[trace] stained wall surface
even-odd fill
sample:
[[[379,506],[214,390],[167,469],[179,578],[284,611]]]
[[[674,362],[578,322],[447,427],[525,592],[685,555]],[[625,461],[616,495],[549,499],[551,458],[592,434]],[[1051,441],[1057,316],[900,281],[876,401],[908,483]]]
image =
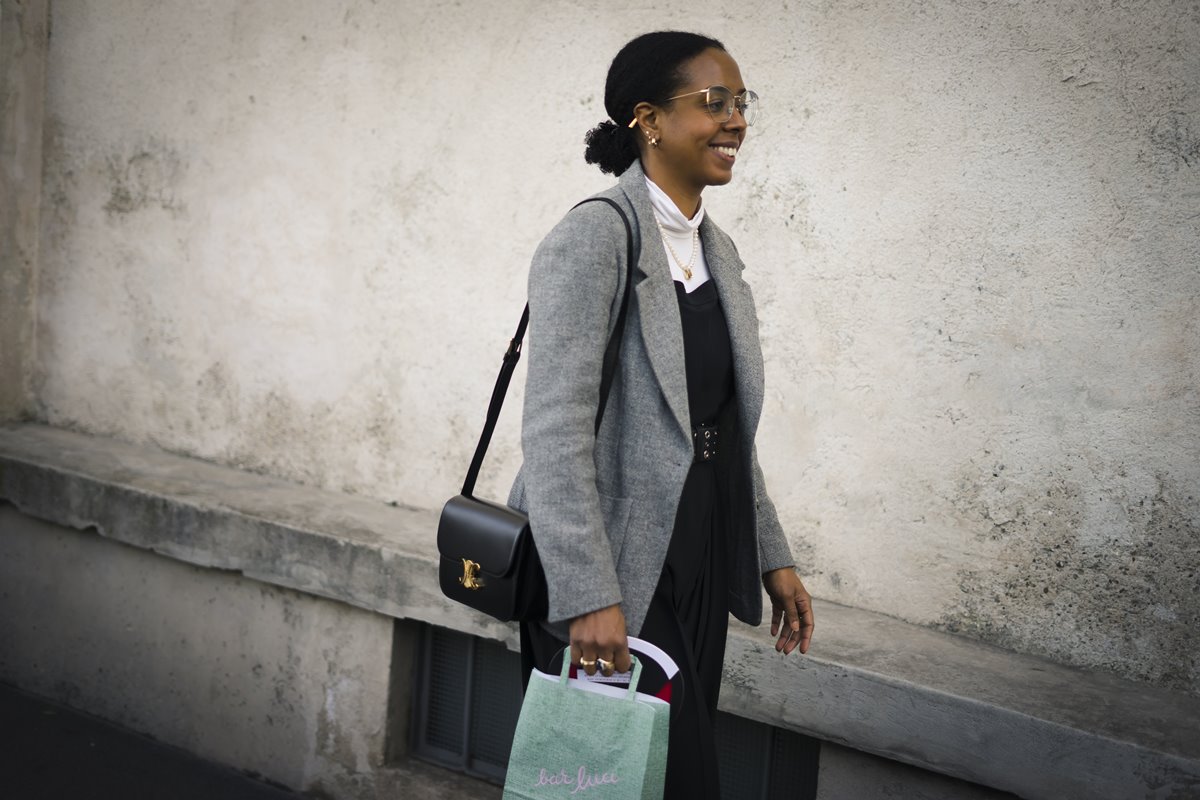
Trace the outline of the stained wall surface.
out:
[[[611,181],[582,162],[582,134],[601,120],[604,73],[618,47],[640,31],[685,25],[722,38],[766,103],[765,119],[751,131],[729,186],[706,193],[706,208],[737,242],[759,305],[768,386],[758,450],[805,581],[817,596],[1168,687],[1200,692],[1200,91],[1200,6],[1193,2],[895,3],[769,2],[736,8],[707,0],[643,6],[561,2],[196,4],[57,0],[50,11],[35,392],[39,419],[335,489],[426,508],[440,505],[461,483],[502,351],[523,302],[527,262],[538,240],[574,202]],[[487,465],[483,491],[501,497],[519,463],[518,386]]]
[[[0,3],[0,420],[18,419],[30,415],[32,401],[30,382],[35,350],[35,304],[37,273],[42,152],[42,130],[48,10],[47,0]]]
[[[0,506],[0,634],[0,676],[4,681],[138,731],[201,756],[322,797],[358,796],[383,761],[393,622],[385,616],[226,573],[195,567],[105,539],[94,530],[77,531],[30,518],[5,505]]]

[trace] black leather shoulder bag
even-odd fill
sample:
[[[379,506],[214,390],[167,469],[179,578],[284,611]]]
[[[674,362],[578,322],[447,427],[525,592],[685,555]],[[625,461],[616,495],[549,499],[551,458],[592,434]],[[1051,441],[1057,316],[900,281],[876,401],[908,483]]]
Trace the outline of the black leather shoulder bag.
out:
[[[476,480],[496,424],[510,380],[518,360],[529,317],[529,308],[527,303],[515,334],[508,347],[490,401],[486,421],[460,494],[450,499],[443,508],[438,526],[439,580],[442,591],[448,597],[503,621],[545,619],[548,612],[548,594],[544,571],[533,540],[527,515],[506,505],[473,497]],[[637,252],[630,220],[618,202],[598,196],[581,202],[604,202],[612,206],[621,217],[627,233],[627,275],[619,314],[603,358],[599,402],[595,422],[595,433],[599,431],[618,359],[627,314]]]

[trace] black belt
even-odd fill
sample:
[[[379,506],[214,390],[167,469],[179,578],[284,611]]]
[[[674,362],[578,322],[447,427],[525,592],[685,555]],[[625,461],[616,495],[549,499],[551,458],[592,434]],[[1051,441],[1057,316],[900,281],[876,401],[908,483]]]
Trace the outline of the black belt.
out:
[[[692,428],[692,434],[694,449],[694,462],[706,462],[715,460],[718,454],[720,432],[717,424],[706,424],[702,423]]]

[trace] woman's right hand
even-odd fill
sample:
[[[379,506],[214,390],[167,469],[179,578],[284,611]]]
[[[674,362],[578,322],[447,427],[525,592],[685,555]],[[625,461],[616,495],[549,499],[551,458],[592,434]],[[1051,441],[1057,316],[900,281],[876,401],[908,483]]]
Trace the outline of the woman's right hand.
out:
[[[631,669],[632,665],[628,644],[625,618],[619,605],[612,605],[577,617],[571,620],[569,627],[572,663],[583,667],[587,675],[594,675],[597,670],[597,660],[602,659],[614,664],[617,672],[625,673]],[[611,670],[603,672],[607,675],[612,674]]]

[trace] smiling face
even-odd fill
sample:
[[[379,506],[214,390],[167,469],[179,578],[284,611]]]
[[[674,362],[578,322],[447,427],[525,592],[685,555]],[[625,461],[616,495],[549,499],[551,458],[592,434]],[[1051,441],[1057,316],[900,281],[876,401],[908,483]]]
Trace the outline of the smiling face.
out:
[[[683,71],[687,78],[674,94],[684,96],[671,101],[644,119],[646,130],[660,141],[658,147],[643,147],[643,163],[652,180],[666,191],[687,215],[686,205],[698,206],[700,193],[706,186],[727,184],[731,179],[737,151],[746,136],[746,122],[738,110],[726,121],[715,120],[705,109],[705,95],[701,90],[716,85],[725,86],[737,95],[746,90],[737,63],[724,50],[708,49],[687,62]],[[687,198],[683,203],[677,193]]]

